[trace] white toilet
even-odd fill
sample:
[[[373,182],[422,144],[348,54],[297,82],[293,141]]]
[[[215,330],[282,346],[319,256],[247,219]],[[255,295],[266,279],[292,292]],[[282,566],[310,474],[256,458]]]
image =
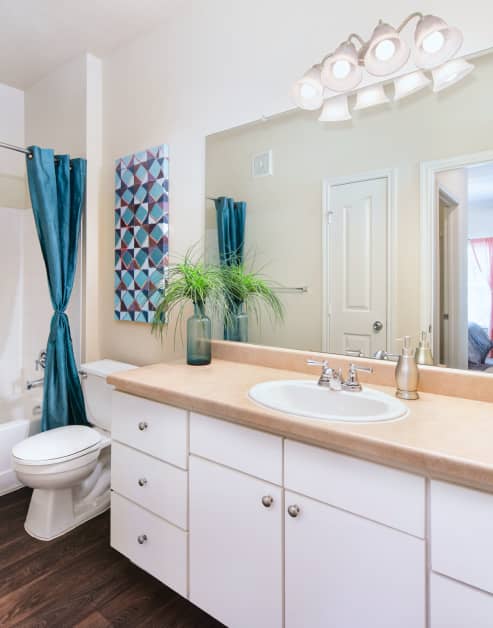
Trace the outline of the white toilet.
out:
[[[74,425],[53,429],[30,437],[15,445],[12,450],[13,467],[19,480],[25,485],[34,489],[25,523],[25,529],[32,536],[40,540],[51,540],[65,533],[109,508],[110,500],[110,472],[111,386],[106,383],[106,378],[109,374],[132,369],[136,366],[110,360],[102,360],[81,365],[83,389],[88,420],[94,427]]]

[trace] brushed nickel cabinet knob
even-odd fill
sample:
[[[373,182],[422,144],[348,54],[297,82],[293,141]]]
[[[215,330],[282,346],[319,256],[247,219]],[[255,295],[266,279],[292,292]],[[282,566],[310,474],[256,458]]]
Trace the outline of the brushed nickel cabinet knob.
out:
[[[145,478],[141,478],[138,480],[138,484],[140,487],[144,487],[147,483],[147,479]]]
[[[148,539],[146,534],[142,534],[144,535],[139,535],[137,538],[138,543],[142,545],[143,544],[146,542],[147,542]]]
[[[296,504],[288,506],[287,511],[290,517],[295,518],[299,516],[300,512],[300,507],[297,505]]]
[[[274,502],[274,498],[273,497],[269,495],[266,495],[262,497],[262,505],[267,508],[270,508]]]
[[[138,428],[141,431],[147,430],[148,426],[147,422],[141,421],[140,423],[139,421]]]

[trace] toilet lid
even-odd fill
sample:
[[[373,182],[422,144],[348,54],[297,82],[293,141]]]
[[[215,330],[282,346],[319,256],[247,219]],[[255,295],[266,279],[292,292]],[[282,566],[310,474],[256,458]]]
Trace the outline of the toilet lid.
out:
[[[92,449],[101,442],[101,434],[97,431],[87,426],[73,425],[62,427],[53,429],[30,437],[15,445],[12,450],[12,455],[17,459],[21,460],[26,463],[39,464],[46,462],[69,458]]]

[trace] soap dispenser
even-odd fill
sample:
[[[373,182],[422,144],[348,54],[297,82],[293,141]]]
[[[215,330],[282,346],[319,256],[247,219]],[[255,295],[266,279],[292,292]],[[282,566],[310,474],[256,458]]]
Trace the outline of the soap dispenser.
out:
[[[428,365],[434,365],[432,352],[430,346],[429,333],[423,330],[420,335],[420,339],[419,344],[416,350],[415,357],[417,364]]]
[[[419,374],[417,365],[414,354],[411,347],[411,336],[405,336],[403,340],[403,348],[398,360],[395,371],[395,377],[397,389],[396,392],[397,397],[408,400],[414,400],[419,398],[417,390],[418,386]]]

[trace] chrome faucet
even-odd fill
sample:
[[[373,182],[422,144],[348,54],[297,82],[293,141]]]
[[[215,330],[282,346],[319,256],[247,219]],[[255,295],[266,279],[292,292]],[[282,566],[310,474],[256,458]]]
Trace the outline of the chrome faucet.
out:
[[[342,384],[342,370],[335,371],[331,366],[330,368],[328,361],[325,360],[321,362],[315,360],[309,359],[305,362],[309,365],[314,366],[318,366],[322,367],[322,372],[318,381],[318,385],[329,388],[332,390],[341,390]]]
[[[318,381],[318,385],[330,388],[330,390],[337,391],[343,390],[347,391],[358,392],[363,389],[358,379],[358,371],[373,373],[373,368],[369,367],[360,367],[351,362],[348,373],[347,378],[343,381],[342,369],[336,370],[330,367],[328,361],[318,361],[310,359],[306,361],[308,365],[322,367],[322,372]]]
[[[346,379],[342,385],[342,389],[346,391],[359,392],[363,389],[359,381],[358,376],[358,371],[364,372],[373,373],[373,367],[367,367],[357,366],[353,363],[351,363],[349,368],[348,375]]]

